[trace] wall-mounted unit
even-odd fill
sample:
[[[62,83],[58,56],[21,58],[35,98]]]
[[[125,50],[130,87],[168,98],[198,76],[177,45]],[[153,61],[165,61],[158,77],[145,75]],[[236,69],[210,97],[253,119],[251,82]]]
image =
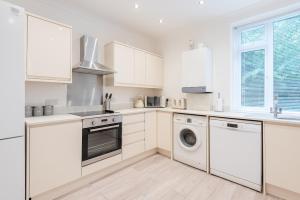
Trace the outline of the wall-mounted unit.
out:
[[[199,47],[199,48],[187,51],[183,53],[182,58],[182,93],[212,93],[213,89],[212,84],[212,77],[213,73],[212,66],[212,53],[210,49],[204,46]]]
[[[27,58],[26,77],[26,81],[48,82],[63,83],[71,83],[72,81],[72,27],[67,25],[62,24],[39,16],[28,13],[27,18]]]
[[[152,88],[157,89],[161,89],[163,86],[163,58],[153,53],[130,46],[129,45],[114,41],[106,45],[105,46],[105,62],[107,66],[116,71],[114,75],[105,77],[105,84],[108,85],[127,87]]]

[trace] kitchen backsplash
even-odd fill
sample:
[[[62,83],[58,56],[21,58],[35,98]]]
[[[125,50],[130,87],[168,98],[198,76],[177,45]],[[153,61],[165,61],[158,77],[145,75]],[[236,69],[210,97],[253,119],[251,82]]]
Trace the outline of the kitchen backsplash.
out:
[[[56,114],[73,112],[77,112],[93,110],[102,109],[102,105],[97,105],[89,104],[77,106],[68,105],[67,98],[67,84],[62,84],[44,83],[26,82],[26,105],[33,105],[31,106],[40,105],[45,105],[47,104],[54,105],[54,111]],[[102,95],[107,92],[113,94],[111,105],[111,108],[115,110],[120,109],[132,108],[134,104],[134,100],[137,96],[144,95],[159,95],[161,91],[150,89],[137,88],[115,87],[107,87],[103,86],[103,94],[99,94]]]

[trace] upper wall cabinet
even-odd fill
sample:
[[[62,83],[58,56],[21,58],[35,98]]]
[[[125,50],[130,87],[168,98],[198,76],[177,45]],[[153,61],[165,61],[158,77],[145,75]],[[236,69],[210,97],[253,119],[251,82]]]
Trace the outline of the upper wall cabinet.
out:
[[[117,80],[119,84],[134,84],[134,59],[133,61],[134,55],[134,50],[128,47],[121,45],[115,45],[114,48],[114,57],[117,59],[114,59],[114,63],[115,69],[117,72],[115,75],[115,79]]]
[[[105,61],[106,65],[112,68],[116,71],[115,75],[105,77],[107,81],[109,78],[114,86],[136,87],[147,88],[163,88],[163,59],[156,55],[143,50],[138,49],[118,42],[113,42],[105,45]],[[110,84],[108,80],[106,83]]]
[[[159,57],[149,54],[147,54],[146,57],[146,80],[147,84],[158,88],[161,88],[163,84],[163,69],[162,71],[163,66],[162,59]]]
[[[51,82],[66,83],[70,83],[72,80],[72,66],[71,62],[72,48],[72,28],[37,16],[28,15],[27,21],[28,25],[27,38],[27,61],[26,80],[29,81]]]

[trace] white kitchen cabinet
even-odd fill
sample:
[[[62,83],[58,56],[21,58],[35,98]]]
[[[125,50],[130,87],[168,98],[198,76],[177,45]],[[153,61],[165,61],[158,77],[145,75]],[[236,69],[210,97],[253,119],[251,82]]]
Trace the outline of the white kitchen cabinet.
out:
[[[29,81],[54,82],[63,83],[70,83],[72,80],[72,66],[71,62],[72,48],[72,28],[68,26],[64,25],[42,18],[36,16],[28,15],[27,29],[27,61],[26,80]]]
[[[163,84],[163,67],[162,60],[160,57],[149,54],[147,54],[146,63],[146,79],[147,85],[149,85],[158,88],[162,88]]]
[[[157,121],[157,116],[156,111],[152,112],[146,112],[145,115],[145,150],[149,150],[157,148],[157,132],[156,134],[157,128],[157,124],[156,119]]]
[[[140,85],[146,85],[146,53],[142,51],[136,50],[134,50],[134,83]]]
[[[145,113],[138,113],[140,114],[135,114],[127,115],[123,116],[123,128],[122,126],[123,131],[122,140],[123,140],[122,145],[122,159],[125,160],[143,153],[145,150]]]
[[[115,80],[116,85],[129,84],[133,84],[134,82],[134,50],[130,48],[123,45],[116,44],[115,46],[114,44],[114,67],[117,72],[115,75]]]
[[[105,45],[105,64],[117,72],[113,75],[105,77],[105,83],[111,84],[115,86],[134,87],[151,88],[162,88],[163,82],[163,64],[162,58],[146,51],[142,50],[117,42],[113,42]]]
[[[265,169],[266,183],[277,187],[294,193],[298,193],[298,200],[300,196],[300,170],[300,147],[300,127],[271,124],[265,124],[264,130],[265,134]],[[267,188],[267,192],[269,192],[268,187]]]
[[[81,120],[72,122],[30,127],[27,135],[29,155],[27,158],[29,169],[29,196],[34,197],[45,192],[68,183],[81,177],[81,156],[82,126]]]
[[[172,146],[172,120],[173,116],[172,113],[158,111],[157,114],[157,134],[158,148],[171,152]]]

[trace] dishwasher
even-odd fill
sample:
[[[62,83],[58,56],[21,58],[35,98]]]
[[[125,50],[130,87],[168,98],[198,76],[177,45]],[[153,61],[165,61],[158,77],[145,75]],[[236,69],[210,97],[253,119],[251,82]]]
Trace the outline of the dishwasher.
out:
[[[211,174],[215,175],[250,188],[260,192],[262,191],[262,122],[241,120],[237,120],[221,118],[211,118],[210,123],[210,170]]]

